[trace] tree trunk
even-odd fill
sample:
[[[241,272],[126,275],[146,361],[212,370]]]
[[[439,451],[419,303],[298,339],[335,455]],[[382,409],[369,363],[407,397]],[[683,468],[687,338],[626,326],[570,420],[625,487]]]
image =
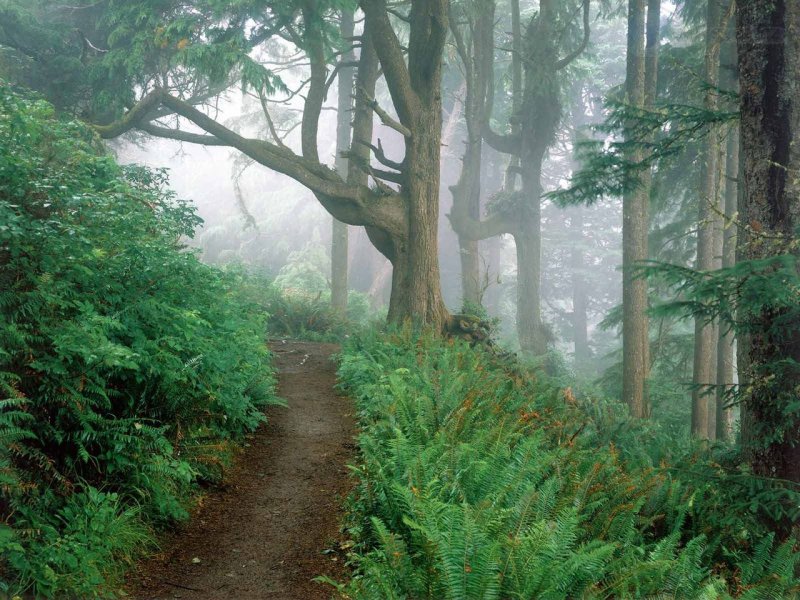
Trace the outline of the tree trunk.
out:
[[[733,410],[726,405],[726,394],[731,390],[734,380],[734,348],[735,338],[732,330],[721,325],[719,331],[717,358],[716,425],[715,429],[717,438],[724,441],[730,441],[733,436]],[[736,264],[736,226],[730,222],[735,218],[737,207],[737,184],[739,157],[739,148],[738,129],[733,126],[728,135],[726,158],[724,203],[725,227],[723,234],[722,268],[730,268]]]
[[[519,122],[519,116],[521,111],[523,90],[522,67],[523,59],[523,42],[521,22],[520,0],[511,0],[512,44],[512,52],[511,56],[512,64],[511,74],[512,94],[512,108],[511,131],[512,135],[519,135],[520,131]],[[518,153],[510,155],[507,167],[505,171],[504,190],[510,193],[516,189],[516,173],[520,162]]]
[[[655,105],[658,94],[658,74],[661,34],[661,0],[648,0],[646,28],[645,65],[645,97],[644,104],[645,108],[652,109]],[[643,353],[643,362],[645,370],[644,394],[645,414],[650,415],[648,378],[652,364],[650,336],[650,326],[649,317],[645,315],[646,321],[645,326],[641,328],[640,335],[642,336],[641,345]],[[649,197],[652,186],[653,170],[648,168],[642,175],[642,192],[645,196],[645,245],[647,249],[647,256],[649,259]]]
[[[573,335],[575,349],[574,353],[575,367],[576,371],[585,370],[591,355],[588,343],[587,293],[584,269],[584,259],[583,252],[578,241],[583,239],[583,207],[574,207],[572,211],[570,227],[570,236],[572,240],[572,245],[570,259],[570,268],[572,272],[572,313]]]
[[[414,130],[414,137],[408,141],[407,159],[410,172],[416,175],[410,179],[407,187],[409,231],[407,239],[394,240],[394,251],[390,259],[393,265],[392,290],[388,317],[390,321],[401,322],[408,320],[433,326],[441,329],[447,324],[448,316],[440,291],[440,275],[438,262],[439,164],[441,121],[441,102],[431,110],[421,111],[415,118],[417,126]]]
[[[523,175],[523,192],[526,204],[520,208],[520,221],[513,233],[516,246],[517,268],[517,329],[520,347],[523,353],[533,356],[545,354],[547,350],[547,342],[541,318],[541,191],[538,174]]]
[[[716,422],[711,417],[716,411],[711,409],[711,399],[713,395],[713,387],[716,383],[717,350],[717,338],[713,324],[697,318],[695,327],[691,433],[696,437],[713,439]],[[718,201],[717,175],[719,151],[719,127],[712,126],[706,138],[702,188],[699,203],[696,270],[709,271],[714,270],[714,233],[718,225],[719,217],[717,213]],[[719,81],[720,47],[724,30],[722,20],[722,0],[709,0],[707,12],[705,64],[705,75],[709,88],[706,93],[705,108],[710,111],[716,110],[719,104],[717,88]]]
[[[340,31],[343,42],[351,48],[340,57],[344,65],[340,68],[338,80],[336,147],[337,154],[335,161],[336,170],[343,179],[348,177],[348,160],[343,154],[350,148],[350,141],[352,100],[354,77],[354,68],[346,64],[354,61],[351,38],[354,32],[354,16],[352,10],[344,9],[341,16]],[[332,217],[331,258],[331,304],[333,309],[340,314],[346,314],[348,298],[348,225]]]
[[[647,295],[647,284],[644,279],[635,277],[634,268],[648,257],[648,193],[641,180],[639,185],[624,194],[623,201],[623,399],[629,408],[631,415],[637,418],[645,418],[648,413],[645,388],[648,371],[648,353],[645,342],[648,338]],[[643,108],[645,100],[645,0],[629,0],[628,13],[626,94],[628,104],[634,107]],[[641,150],[632,150],[629,160],[639,162],[642,158]]]
[[[457,184],[450,189],[453,195],[453,215],[459,220],[480,221],[481,182],[483,145],[482,132],[485,119],[487,93],[492,77],[494,50],[494,0],[473,0],[472,4],[466,7],[461,18],[466,24],[452,23],[454,37],[464,70],[465,81],[464,116],[467,132],[461,170]],[[460,249],[462,292],[464,306],[481,304],[481,295],[479,241],[457,231]]]
[[[480,276],[481,278],[479,243],[477,240],[459,239],[459,251],[461,270],[462,294],[462,301],[464,310],[476,309],[481,303]]]
[[[752,0],[737,3],[737,32],[739,56],[741,99],[741,143],[742,163],[740,219],[748,226],[738,234],[740,253],[751,260],[790,253],[797,255],[795,229],[800,223],[800,151],[797,142],[800,132],[800,100],[800,4],[792,0]],[[800,324],[786,315],[786,310],[769,310],[759,316],[748,344],[750,394],[745,400],[745,406],[752,420],[751,442],[748,449],[754,472],[759,475],[800,482],[800,415],[792,406],[796,401],[800,377]],[[792,524],[787,522],[782,533],[786,533]]]
[[[562,114],[558,76],[559,67],[556,19],[556,8],[552,0],[541,0],[538,16],[530,22],[525,33],[524,82],[519,114],[514,117],[519,120],[520,151],[518,155],[523,184],[515,213],[519,221],[512,230],[516,242],[517,262],[517,326],[521,351],[531,355],[543,355],[547,350],[547,337],[541,315],[541,225],[542,167],[548,150],[554,141]]]

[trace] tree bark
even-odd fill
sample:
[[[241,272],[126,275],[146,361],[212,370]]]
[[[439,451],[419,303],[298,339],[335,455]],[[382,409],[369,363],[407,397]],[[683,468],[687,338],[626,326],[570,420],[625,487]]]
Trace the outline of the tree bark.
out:
[[[717,438],[726,442],[732,442],[734,438],[735,417],[733,407],[729,406],[735,378],[738,380],[737,342],[735,329],[720,325],[717,350],[717,377],[715,427]],[[722,268],[730,268],[736,265],[738,190],[740,151],[739,125],[729,127],[725,151],[724,180],[724,195],[722,200],[723,224],[720,264]],[[721,53],[721,86],[725,91],[739,94],[738,79],[736,32],[734,19],[727,25],[731,31],[723,42]]]
[[[733,439],[734,416],[732,408],[728,406],[726,396],[732,388],[734,381],[734,352],[735,336],[733,330],[721,325],[719,331],[717,358],[716,419],[715,429],[717,438],[724,441],[729,441]],[[726,156],[724,205],[725,227],[723,233],[722,268],[730,268],[736,264],[736,226],[731,222],[736,218],[737,202],[737,184],[739,160],[739,146],[738,127],[732,127],[728,135]]]
[[[715,403],[712,411],[713,387],[716,383],[717,341],[714,324],[697,318],[695,327],[691,433],[695,437],[713,439],[716,422],[711,416],[716,414]],[[717,178],[719,150],[719,126],[712,126],[705,141],[703,180],[699,203],[696,269],[700,271],[710,271],[714,269],[714,233],[719,227]],[[705,97],[705,108],[710,111],[717,110],[719,103],[718,95],[720,56],[720,46],[727,23],[723,23],[723,0],[709,0],[707,10],[705,64],[705,78],[709,87]]]
[[[407,218],[407,233],[392,236],[388,244],[381,244],[394,267],[388,319],[397,322],[408,320],[442,329],[449,325],[449,316],[441,295],[438,256],[438,231],[440,172],[440,148],[442,124],[441,77],[442,57],[448,29],[448,2],[444,0],[415,0],[411,5],[409,17],[408,65],[404,59],[401,45],[390,24],[383,0],[362,0],[367,26],[373,28],[374,40],[381,40],[375,46],[400,122],[411,133],[406,138],[406,151],[400,197],[404,200]]]
[[[792,0],[751,0],[737,3],[737,34],[740,72],[742,173],[740,188],[740,219],[746,225],[739,233],[739,253],[750,260],[790,253],[797,255],[795,230],[800,222],[800,152],[797,142],[800,132],[800,107],[798,98],[800,81],[800,4]],[[796,400],[800,377],[800,326],[795,319],[788,321],[784,310],[769,310],[759,315],[747,345],[749,394],[745,399],[745,406],[752,422],[748,451],[754,472],[759,475],[800,482],[800,415],[791,406]],[[785,534],[793,524],[784,524]]]
[[[338,77],[336,146],[337,152],[335,166],[337,171],[342,178],[346,178],[348,174],[348,160],[344,153],[350,148],[351,142],[350,138],[354,69],[347,63],[352,63],[355,59],[351,41],[354,31],[354,15],[351,9],[342,9],[340,31],[343,42],[350,48],[341,57],[342,64]],[[348,225],[332,217],[331,246],[331,303],[333,310],[342,315],[346,314],[348,298]]]
[[[517,267],[517,329],[520,347],[523,353],[533,356],[540,356],[547,352],[547,341],[541,317],[541,189],[538,178],[534,176],[527,177],[523,174],[523,192],[526,202],[520,211],[520,222],[513,232],[516,247]]]
[[[641,178],[637,185],[623,195],[623,398],[633,417],[642,418],[647,417],[648,411],[645,389],[648,372],[648,353],[645,342],[648,338],[647,295],[647,284],[644,279],[635,277],[634,268],[648,257],[648,193]],[[628,11],[626,92],[628,105],[643,109],[645,101],[645,0],[629,0]],[[637,163],[643,159],[641,150],[632,150],[627,160]]]

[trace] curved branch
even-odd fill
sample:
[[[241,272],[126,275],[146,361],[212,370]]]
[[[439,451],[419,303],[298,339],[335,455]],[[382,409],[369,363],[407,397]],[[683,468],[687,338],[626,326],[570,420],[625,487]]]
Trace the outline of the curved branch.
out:
[[[287,148],[261,140],[246,138],[226,127],[188,103],[159,89],[153,92],[135,106],[119,121],[110,125],[95,128],[103,138],[117,137],[130,130],[141,127],[141,116],[154,108],[159,102],[176,114],[187,119],[218,140],[220,145],[226,145],[235,148],[259,163],[296,180],[313,191],[363,206],[371,196],[370,190],[365,186],[349,186],[333,171],[318,162],[296,154]],[[209,140],[205,135],[197,140],[203,143]],[[184,135],[184,142],[191,139],[189,135]]]
[[[166,93],[160,88],[149,93],[136,104],[119,120],[107,125],[95,125],[94,128],[102,138],[109,139],[117,137],[139,126],[153,111],[159,107]]]
[[[482,128],[482,136],[489,146],[499,152],[507,154],[519,154],[521,150],[521,136],[518,134],[499,134],[493,131],[488,121]]]
[[[516,221],[510,213],[504,213],[498,212],[490,215],[483,219],[476,219],[467,215],[451,213],[447,215],[453,228],[459,236],[475,241],[485,240],[503,234],[511,234],[515,231]]]
[[[588,46],[590,39],[590,0],[583,0],[583,37],[580,45],[571,53],[557,62],[556,69],[560,70],[568,66],[584,52]]]
[[[383,165],[401,172],[405,169],[405,165],[401,162],[394,161],[386,157],[380,140],[379,138],[377,147],[370,143],[362,140],[355,140],[355,142],[364,146],[372,150],[376,159]]]
[[[371,176],[375,179],[379,178],[390,182],[402,185],[406,183],[405,175],[402,173],[392,172],[381,169],[377,169],[371,166],[368,161],[363,156],[345,151],[340,154],[349,160],[365,173]]]

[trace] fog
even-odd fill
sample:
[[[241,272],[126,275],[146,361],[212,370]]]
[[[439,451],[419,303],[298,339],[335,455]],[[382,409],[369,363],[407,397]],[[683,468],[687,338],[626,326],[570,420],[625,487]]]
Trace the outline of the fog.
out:
[[[171,186],[179,197],[192,200],[203,222],[190,244],[200,249],[204,261],[214,264],[241,264],[274,279],[294,264],[307,271],[305,278],[330,285],[331,217],[308,189],[296,181],[249,160],[236,150],[136,135],[133,140],[114,140],[111,146],[121,161],[168,169]],[[621,261],[621,203],[613,197],[590,207],[559,207],[545,199],[542,203],[542,313],[556,348],[568,355],[574,352],[572,325],[572,280],[576,277],[589,281],[593,292],[587,308],[589,338],[596,358],[592,371],[608,365],[616,333],[598,327],[606,312],[621,301],[621,283],[618,266]],[[454,79],[443,91],[443,129],[439,210],[439,257],[443,297],[449,309],[458,313],[463,306],[458,238],[447,217],[454,210],[451,189],[459,178],[466,139],[463,84]],[[504,343],[515,348],[516,290],[517,269],[513,236],[504,235],[479,243],[482,295],[488,316],[496,320]],[[385,312],[391,287],[391,264],[370,242],[362,228],[351,226],[348,259],[350,289],[368,296],[372,308]],[[254,96],[231,88],[212,108],[217,119],[240,132],[270,136]],[[567,114],[562,121],[559,144],[553,148],[544,164],[543,179],[545,193],[566,185],[575,166],[570,134],[576,127]],[[300,120],[304,98],[279,92],[269,99],[275,103],[270,113],[286,146],[300,153]],[[290,91],[299,87],[308,75],[308,63],[294,60],[295,50],[285,43],[270,46],[261,59],[280,66],[276,70]],[[320,121],[318,144],[321,159],[332,167],[336,152],[336,109],[337,85],[334,81],[328,92]],[[482,211],[501,187],[508,159],[485,147],[482,192]],[[380,142],[388,157],[400,160],[405,150],[402,136],[376,119],[373,144]],[[619,85],[624,77],[623,56],[603,57],[607,87]],[[601,47],[622,42],[612,26],[593,31],[593,43]],[[601,97],[588,97],[595,123],[602,121]],[[169,118],[163,121],[188,131],[203,132],[185,119]],[[586,264],[578,269],[570,265],[570,252],[579,246]],[[378,85],[380,103],[392,110],[388,90],[382,80]],[[495,65],[500,72],[510,69],[510,59]],[[448,68],[455,73],[459,67],[451,63]],[[583,221],[576,231],[575,219]]]

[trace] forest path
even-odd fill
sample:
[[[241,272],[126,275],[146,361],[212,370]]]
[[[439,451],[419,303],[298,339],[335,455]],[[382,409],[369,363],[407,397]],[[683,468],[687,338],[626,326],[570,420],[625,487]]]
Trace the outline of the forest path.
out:
[[[324,574],[341,580],[345,572],[341,557],[322,551],[336,545],[341,517],[341,499],[349,491],[346,464],[352,455],[354,426],[350,403],[334,391],[336,376],[331,354],[337,350],[336,345],[291,341],[271,343],[278,372],[278,395],[287,401],[290,408],[272,407],[267,410],[268,423],[257,430],[220,489],[210,491],[188,524],[163,543],[164,552],[139,565],[131,587],[131,597],[141,600],[167,599],[216,600],[235,599],[328,600],[333,589],[310,580]]]

